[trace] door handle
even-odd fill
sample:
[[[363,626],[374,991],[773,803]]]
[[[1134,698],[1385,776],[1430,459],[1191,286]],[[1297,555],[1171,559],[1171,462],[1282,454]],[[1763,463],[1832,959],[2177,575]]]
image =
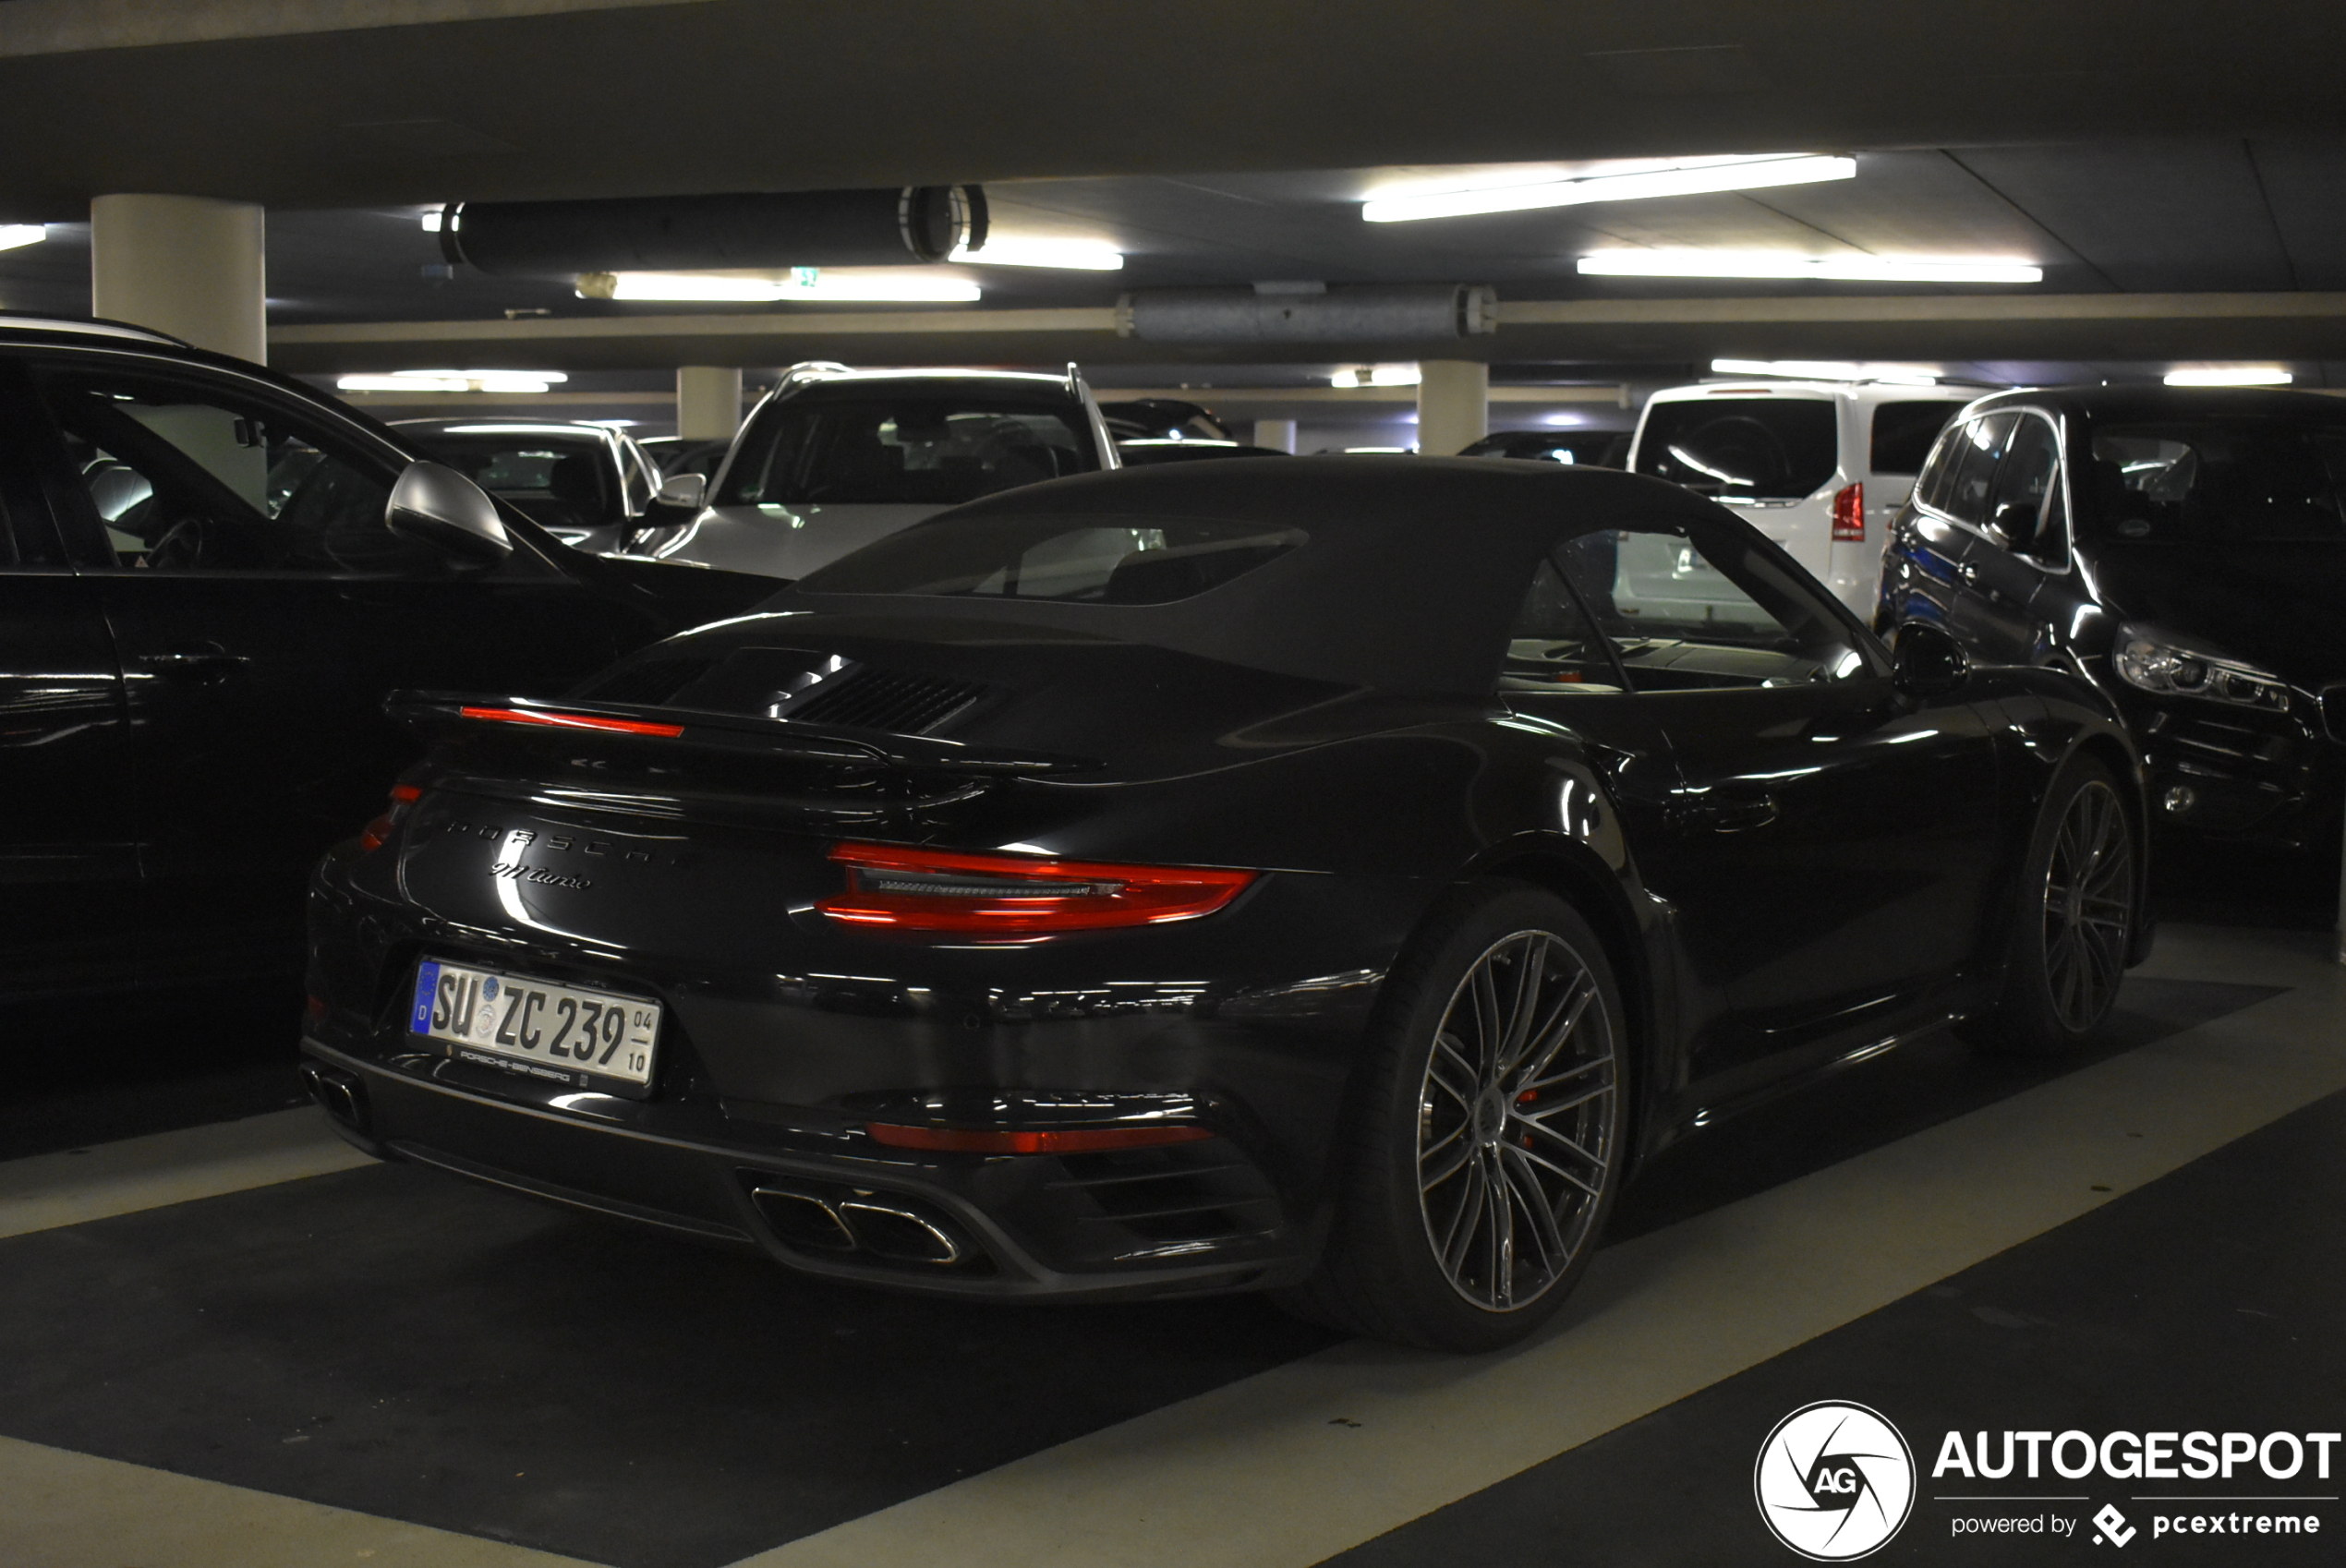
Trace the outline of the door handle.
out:
[[[215,680],[239,670],[251,661],[246,657],[213,648],[175,650],[135,656],[134,662],[142,668],[166,675],[183,675]]]
[[[1713,789],[1679,808],[1680,821],[1689,827],[1719,832],[1743,831],[1764,826],[1774,821],[1780,810],[1773,793],[1764,790]]]

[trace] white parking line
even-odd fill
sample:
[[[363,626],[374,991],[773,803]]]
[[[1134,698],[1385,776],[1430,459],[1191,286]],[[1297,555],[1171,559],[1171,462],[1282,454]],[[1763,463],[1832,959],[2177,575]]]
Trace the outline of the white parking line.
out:
[[[2271,935],[2174,930],[2146,975],[2287,984],[2295,989],[1752,1198],[1606,1250],[1556,1329],[1513,1353],[1466,1360],[1350,1343],[1101,1431],[746,1560],[737,1568],[857,1568],[950,1559],[958,1568],[1303,1568],[1507,1478],[2057,1226],[2346,1086],[2346,972],[2324,960],[2324,945]]]
[[[45,1154],[0,1163],[0,1238],[362,1166],[374,1162],[333,1135],[321,1111],[307,1105],[229,1122],[99,1144],[82,1152]]]
[[[329,1562],[360,1568],[578,1568],[578,1561],[508,1544],[0,1437],[0,1561],[14,1568],[123,1568],[129,1563],[158,1568],[315,1568]]]

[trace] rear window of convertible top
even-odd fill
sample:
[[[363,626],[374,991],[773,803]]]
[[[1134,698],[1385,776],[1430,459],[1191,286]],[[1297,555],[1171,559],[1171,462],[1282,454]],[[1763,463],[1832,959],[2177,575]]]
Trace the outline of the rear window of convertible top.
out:
[[[983,599],[1143,606],[1176,603],[1220,586],[1301,546],[1308,537],[1304,529],[1236,519],[1193,519],[1058,513],[1011,513],[937,520],[889,536],[807,575],[797,586],[809,593],[913,595]]]

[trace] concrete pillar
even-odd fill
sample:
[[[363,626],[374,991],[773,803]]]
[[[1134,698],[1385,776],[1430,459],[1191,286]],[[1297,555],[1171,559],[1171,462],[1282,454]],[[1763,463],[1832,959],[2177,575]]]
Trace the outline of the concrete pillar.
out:
[[[96,197],[91,203],[92,314],[151,328],[204,348],[257,362],[266,361],[264,209],[257,204],[173,195],[117,194]]]
[[[1423,361],[1420,366],[1418,451],[1424,455],[1452,455],[1488,433],[1488,365],[1476,361]]]
[[[1254,422],[1252,444],[1293,453],[1296,446],[1297,421],[1290,419],[1262,419]]]
[[[678,436],[690,440],[732,440],[740,426],[743,392],[743,372],[739,367],[681,367],[676,373]]]

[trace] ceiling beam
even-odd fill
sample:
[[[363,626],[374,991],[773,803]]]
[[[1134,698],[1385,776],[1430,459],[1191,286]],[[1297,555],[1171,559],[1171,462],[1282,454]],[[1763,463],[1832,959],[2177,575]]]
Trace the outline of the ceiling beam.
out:
[[[314,374],[466,366],[574,370],[667,368],[681,365],[768,367],[823,357],[863,365],[1261,364],[1313,364],[1454,358],[1507,361],[1698,362],[1712,356],[1945,361],[2346,358],[2346,293],[2277,293],[1502,301],[1496,333],[1446,343],[1168,345],[1118,335],[1112,308],[941,311],[756,312],[276,326],[270,333],[271,362],[282,369]]]
[[[2346,53],[2346,10],[2332,0],[2267,0],[2254,15],[2196,0],[1820,0],[1763,7],[1743,0],[1663,0],[1637,6],[1559,6],[1555,0],[1484,0],[1469,16],[1420,0],[1360,0],[1337,12],[1240,0],[1194,0],[1182,11],[1087,0],[742,0],[539,6],[430,1],[9,0],[0,6],[0,144],[39,152],[0,161],[0,212],[10,221],[77,221],[96,193],[201,194],[287,208],[814,188],[1232,171],[2039,143],[2152,136],[2316,135],[2346,127],[2335,62]],[[340,13],[369,18],[367,31],[272,30],[255,18]],[[180,12],[245,16],[245,25],[169,30]],[[101,18],[79,32],[60,31],[68,8]]]

